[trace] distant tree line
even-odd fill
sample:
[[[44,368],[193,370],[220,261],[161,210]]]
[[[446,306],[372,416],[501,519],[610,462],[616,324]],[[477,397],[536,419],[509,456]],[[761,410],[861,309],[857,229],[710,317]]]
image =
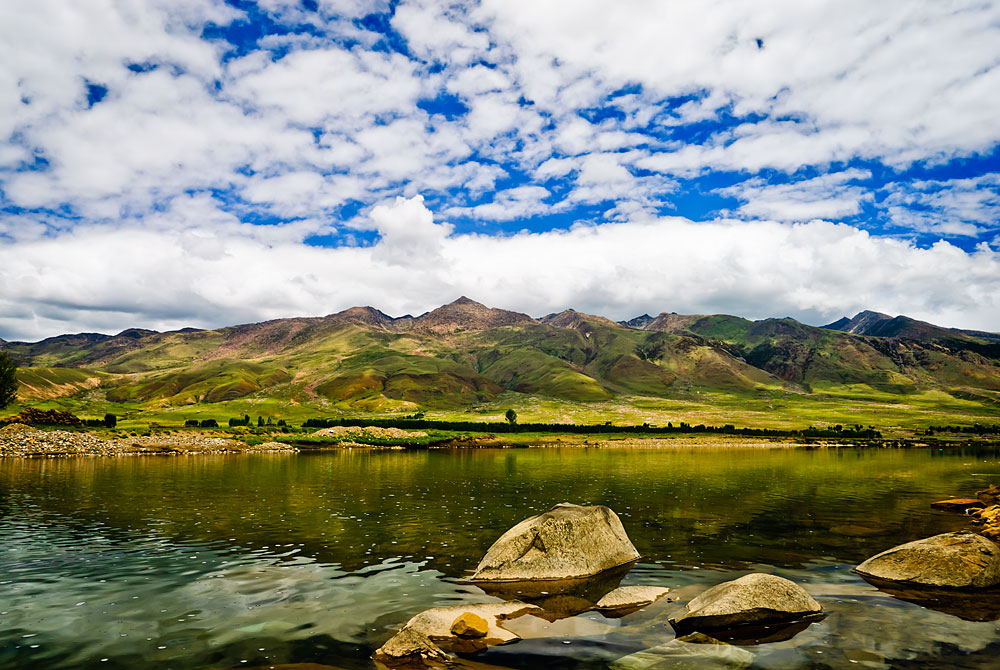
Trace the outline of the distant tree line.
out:
[[[679,434],[683,433],[712,434],[764,437],[853,438],[882,438],[881,433],[872,426],[864,427],[860,425],[823,428],[810,427],[799,430],[737,427],[731,423],[721,426],[693,425],[683,422],[676,424],[668,423],[664,426],[656,426],[645,423],[641,425],[614,425],[610,422],[595,424],[541,423],[448,421],[406,418],[387,419],[355,418],[309,418],[302,426],[306,428],[315,428],[371,426],[385,428],[414,429],[428,429],[473,432],[512,433],[542,432],[547,433],[598,434],[620,433],[631,434]]]
[[[108,412],[103,419],[96,418],[94,419],[84,419],[83,424],[87,427],[98,427],[115,428],[117,425],[117,416]]]
[[[977,423],[971,426],[946,425],[938,426],[929,426],[924,433],[926,435],[933,435],[941,433],[951,433],[981,435],[1000,435],[1000,424],[992,424],[990,425]]]
[[[185,427],[215,428],[219,427],[219,422],[215,419],[189,419],[185,421]],[[245,415],[241,418],[230,418],[228,421],[228,427],[245,427],[253,425],[249,415]],[[282,419],[275,424],[271,416],[266,419],[259,415],[256,420],[256,426],[261,427],[277,425],[279,427],[283,427],[287,426],[286,421]]]

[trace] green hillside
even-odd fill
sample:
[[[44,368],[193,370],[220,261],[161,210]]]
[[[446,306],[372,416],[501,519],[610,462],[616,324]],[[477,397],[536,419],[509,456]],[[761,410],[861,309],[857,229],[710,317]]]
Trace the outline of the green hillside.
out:
[[[541,421],[548,416],[645,421],[686,420],[721,421],[740,416],[746,424],[783,425],[816,421],[909,424],[968,421],[1000,417],[1000,344],[989,336],[935,327],[908,327],[895,336],[862,335],[805,325],[790,319],[749,320],[727,315],[692,316],[665,314],[627,326],[569,310],[537,320],[463,299],[419,317],[391,318],[371,308],[358,308],[321,318],[285,319],[212,330],[190,330],[162,333],[132,329],[115,336],[87,334],[63,336],[34,343],[2,343],[20,364],[20,405],[45,405],[91,412],[114,411],[169,416],[264,412],[287,415],[430,412],[439,416],[501,416],[506,405]]]

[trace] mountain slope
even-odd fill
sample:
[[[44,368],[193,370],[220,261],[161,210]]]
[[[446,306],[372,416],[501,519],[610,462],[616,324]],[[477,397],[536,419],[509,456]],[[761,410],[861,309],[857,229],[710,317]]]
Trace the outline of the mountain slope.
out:
[[[111,402],[139,403],[145,406],[178,406],[231,401],[242,398],[273,398],[357,411],[405,411],[475,407],[511,392],[575,403],[602,402],[618,398],[684,399],[712,393],[734,398],[771,393],[847,398],[885,394],[902,397],[934,391],[943,397],[992,406],[1000,403],[1000,341],[871,311],[820,329],[789,319],[748,320],[737,316],[661,314],[621,323],[571,310],[536,319],[520,313],[490,308],[464,297],[420,316],[393,318],[372,307],[357,307],[323,317],[291,318],[210,330],[189,329],[164,333],[131,329],[114,336],[94,334],[66,335],[34,343],[2,342],[19,362],[26,401],[98,393]]]

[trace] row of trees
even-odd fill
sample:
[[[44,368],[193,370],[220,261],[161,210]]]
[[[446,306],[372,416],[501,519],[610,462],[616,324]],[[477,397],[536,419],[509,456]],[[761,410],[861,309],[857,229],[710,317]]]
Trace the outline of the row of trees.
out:
[[[772,429],[737,427],[731,423],[722,426],[692,425],[682,421],[675,426],[672,422],[662,426],[654,426],[647,423],[640,425],[614,425],[610,422],[599,424],[533,423],[517,423],[516,411],[508,410],[507,423],[493,422],[449,421],[402,418],[395,419],[347,418],[328,419],[310,418],[302,426],[309,428],[327,428],[337,426],[372,426],[384,428],[417,429],[431,429],[466,432],[518,433],[529,432],[547,433],[600,434],[618,433],[633,434],[672,434],[676,433],[715,434],[763,437],[850,438],[874,439],[883,437],[873,426],[864,427],[859,425],[845,427],[840,425],[828,428],[809,427],[801,430],[789,429]]]

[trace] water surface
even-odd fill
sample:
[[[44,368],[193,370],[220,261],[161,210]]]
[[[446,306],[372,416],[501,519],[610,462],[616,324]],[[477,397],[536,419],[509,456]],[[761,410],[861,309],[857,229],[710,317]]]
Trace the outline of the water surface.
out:
[[[858,578],[850,568],[874,553],[906,541],[968,527],[965,517],[929,509],[930,500],[969,494],[1000,478],[998,450],[963,451],[835,449],[572,449],[405,451],[354,450],[306,454],[78,459],[0,460],[0,668],[237,668],[309,661],[349,669],[372,668],[367,658],[401,623],[425,608],[491,599],[476,587],[461,582],[492,542],[510,526],[561,501],[608,505],[617,512],[643,558],[622,583],[669,586],[680,600],[615,620],[591,613],[550,626],[547,636],[492,650],[476,660],[505,667],[606,668],[629,651],[669,641],[673,633],[662,622],[668,613],[708,586],[757,570],[796,579],[822,603],[829,616],[788,641],[750,646],[756,668],[994,668],[1000,661],[1000,623],[968,620],[885,595]]]

